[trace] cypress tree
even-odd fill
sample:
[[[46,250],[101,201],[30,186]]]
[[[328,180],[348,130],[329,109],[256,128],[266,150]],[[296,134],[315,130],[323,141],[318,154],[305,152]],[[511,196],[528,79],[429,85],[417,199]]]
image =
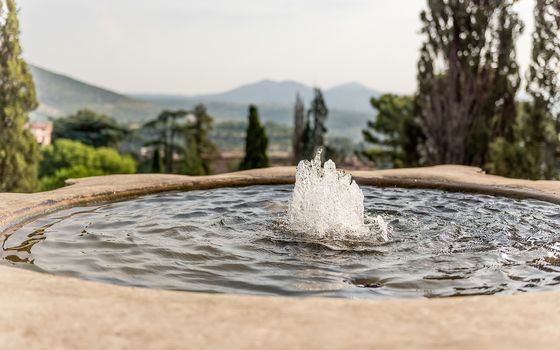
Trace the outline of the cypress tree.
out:
[[[560,118],[560,80],[558,76],[560,69],[560,3],[555,0],[536,0],[534,9],[535,29],[532,35],[532,58],[527,77],[527,91],[532,98],[531,102],[520,103],[519,113],[513,139],[498,138],[491,145],[491,155],[488,169],[494,173],[500,175],[533,179],[554,178],[558,175],[556,160],[560,152],[558,139]]]
[[[490,161],[487,167],[491,172],[500,175],[533,179],[554,178],[558,175],[556,160],[559,153],[558,135],[559,131],[560,85],[558,74],[560,70],[560,2],[553,0],[536,0],[534,9],[535,29],[532,35],[532,58],[527,77],[527,90],[533,101],[519,103],[519,112],[514,130],[513,140],[498,137],[491,145]]]
[[[516,95],[521,85],[521,78],[516,57],[516,41],[524,29],[524,25],[511,7],[517,0],[510,3],[504,2],[498,11],[495,29],[498,40],[496,45],[495,68],[492,72],[494,85],[485,103],[481,113],[476,119],[467,139],[467,164],[484,167],[489,155],[489,144],[499,136],[510,143],[513,139],[517,113]]]
[[[153,155],[152,159],[151,172],[154,173],[160,173],[162,172],[164,167],[163,160],[161,156],[161,151],[159,146],[155,146],[153,150]]]
[[[270,163],[266,152],[268,145],[268,138],[264,126],[261,124],[257,108],[256,106],[250,104],[249,109],[249,117],[248,115],[249,122],[246,135],[245,156],[240,166],[240,170],[248,169],[269,167]]]
[[[553,178],[557,175],[556,159],[559,153],[558,133],[560,132],[560,23],[560,3],[556,0],[536,0],[534,9],[535,29],[533,34],[532,61],[529,68],[528,77],[527,92],[533,97],[533,110],[531,114],[540,122],[541,127],[539,131],[540,136],[533,148],[534,157],[540,160],[541,178]],[[554,136],[546,138],[546,125],[554,125]]]
[[[308,112],[309,118],[313,118],[312,145],[313,152],[310,156],[309,159],[313,158],[315,150],[321,147],[325,146],[325,135],[327,131],[326,125],[326,120],[328,116],[328,109],[321,90],[318,88],[314,88],[314,99],[312,100],[310,108]]]
[[[515,42],[524,27],[512,7],[516,0],[463,1],[449,0],[428,0],[428,10],[422,12],[421,17],[423,24],[422,32],[426,38],[422,47],[418,68],[418,102],[427,138],[428,161],[432,163],[483,164],[488,151],[489,140],[493,137],[502,136],[511,131],[515,116],[514,96],[519,86],[519,73],[515,57]]]
[[[315,148],[313,140],[313,128],[309,119],[309,117],[306,122],[304,130],[302,135],[303,155],[303,159],[313,159],[314,157],[315,152]]]
[[[560,120],[560,79],[559,75],[560,69],[560,3],[556,0],[536,0],[534,12],[535,26],[535,30],[532,36],[532,61],[529,66],[527,90],[534,100],[539,102],[548,111],[558,124]]]
[[[325,146],[325,135],[327,131],[326,125],[326,120],[328,116],[328,109],[322,93],[319,88],[314,88],[314,97],[312,101],[305,120],[303,131],[301,135],[301,139],[303,154],[303,159],[313,159],[318,148]]]
[[[38,106],[35,89],[30,71],[21,56],[22,51],[19,42],[19,25],[16,6],[14,0],[6,0],[4,5],[0,1],[0,14],[5,18],[0,28],[0,192],[12,191],[17,192],[29,192],[37,189],[37,177],[39,157],[39,147],[31,133],[26,127],[28,120],[28,114]],[[8,7],[6,13],[4,6]]]
[[[292,160],[292,164],[297,165],[299,161],[303,159],[304,151],[304,134],[307,124],[307,116],[305,112],[305,107],[303,101],[298,93],[296,97],[296,102],[294,108],[294,126],[292,144],[292,152],[293,156]]]

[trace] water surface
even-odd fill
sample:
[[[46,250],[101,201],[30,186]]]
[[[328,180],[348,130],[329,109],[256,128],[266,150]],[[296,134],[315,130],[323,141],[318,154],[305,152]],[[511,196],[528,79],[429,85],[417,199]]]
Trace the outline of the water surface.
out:
[[[488,294],[508,294],[559,289],[560,279],[560,214],[556,205],[533,200],[519,200],[488,196],[427,190],[363,187],[366,217],[380,215],[389,226],[389,242],[317,240],[287,229],[285,224],[287,205],[294,186],[255,186],[151,195],[128,201],[63,210],[29,223],[9,236],[2,244],[2,262],[52,273],[117,284],[174,290],[290,296],[325,296],[359,298],[411,297],[440,297]]]

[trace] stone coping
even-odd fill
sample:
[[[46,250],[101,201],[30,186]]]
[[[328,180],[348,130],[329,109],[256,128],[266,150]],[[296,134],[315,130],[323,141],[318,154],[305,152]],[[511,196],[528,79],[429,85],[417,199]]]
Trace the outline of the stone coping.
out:
[[[81,349],[117,348],[190,349],[326,349],[361,348],[398,349],[424,348],[437,349],[556,348],[560,342],[560,292],[529,293],[512,296],[463,297],[446,299],[391,299],[378,301],[341,299],[263,297],[166,291],[117,286],[40,273],[12,267],[4,263],[0,265],[0,343],[6,347]],[[4,235],[25,221],[58,209],[87,203],[116,200],[155,192],[264,184],[288,184],[294,182],[294,167],[281,167],[204,177],[152,174],[117,175],[71,180],[66,188],[35,194],[0,194],[0,235]],[[423,168],[351,172],[358,183],[367,185],[430,188],[540,199],[560,204],[560,182],[518,180],[486,175],[478,168],[448,165]]]

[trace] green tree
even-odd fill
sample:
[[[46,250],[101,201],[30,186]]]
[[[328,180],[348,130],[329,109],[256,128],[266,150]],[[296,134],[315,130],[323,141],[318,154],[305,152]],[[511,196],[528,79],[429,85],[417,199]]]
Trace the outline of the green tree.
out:
[[[41,161],[40,174],[41,190],[48,190],[64,186],[64,181],[69,178],[114,174],[128,174],[136,172],[136,163],[132,157],[125,155],[120,155],[115,149],[105,147],[95,148],[83,144],[77,141],[59,139],[55,143],[45,147],[42,151],[43,160]]]
[[[487,164],[487,168],[490,173],[498,175],[518,178],[539,179],[546,178],[548,169],[545,158],[546,152],[546,145],[554,142],[557,138],[554,122],[551,118],[544,118],[544,114],[540,113],[539,109],[535,109],[533,102],[520,102],[518,105],[518,113],[513,130],[513,141],[509,141],[502,137],[496,138],[490,145],[489,163]]]
[[[302,136],[303,152],[303,159],[313,159],[316,150],[315,145],[313,141],[313,134],[314,136],[313,128],[311,124],[311,122],[308,117],[307,119]]]
[[[151,146],[154,150],[160,147],[163,148],[165,168],[165,173],[173,173],[174,169],[173,158],[174,154],[179,153],[183,151],[183,147],[178,144],[177,140],[177,136],[184,132],[184,126],[179,125],[178,121],[185,118],[189,112],[185,110],[164,110],[159,114],[157,118],[144,124],[144,128],[148,130],[154,134],[153,139],[146,143],[145,146]],[[156,153],[153,152],[154,158]]]
[[[153,173],[160,173],[163,171],[164,167],[163,160],[161,156],[161,151],[160,147],[155,147],[153,150],[151,169],[152,174]]]
[[[483,167],[488,159],[489,145],[492,140],[501,137],[510,142],[514,136],[513,129],[517,119],[516,95],[521,85],[521,78],[516,57],[516,42],[525,27],[517,14],[512,11],[512,7],[518,0],[514,0],[509,3],[504,1],[498,11],[495,28],[498,39],[496,45],[495,66],[492,71],[493,77],[493,86],[481,112],[475,120],[467,139],[467,164]]]
[[[408,96],[401,96],[390,94],[385,94],[378,98],[371,98],[372,107],[377,110],[377,115],[375,121],[368,121],[368,128],[363,131],[364,140],[374,146],[360,153],[373,162],[380,168],[397,167],[412,167],[422,165],[423,149],[425,140],[425,136],[420,125],[420,119],[414,97]]]
[[[418,65],[418,103],[427,140],[427,156],[430,163],[447,163],[483,165],[487,154],[490,140],[497,137],[508,137],[515,119],[514,97],[519,85],[519,70],[516,62],[515,43],[523,29],[522,23],[512,8],[516,0],[461,1],[449,0],[428,0],[428,10],[421,13],[422,33],[425,37]]]
[[[81,109],[76,114],[63,118],[58,118],[53,120],[53,141],[60,139],[69,139],[81,142],[81,143],[95,147],[111,147],[116,148],[119,143],[128,135],[128,130],[121,126],[112,118],[103,114],[97,114],[93,111],[86,109]]]
[[[36,91],[30,72],[27,65],[21,56],[22,52],[19,41],[20,32],[16,6],[13,0],[0,1],[0,15],[4,17],[0,29],[0,192],[29,192],[37,189],[37,171],[39,159],[39,147],[33,136],[26,128],[28,121],[28,113],[37,107]]]
[[[533,98],[547,110],[558,126],[560,122],[560,78],[559,74],[560,70],[560,3],[556,0],[536,0],[534,13],[535,25],[535,30],[532,35],[532,61],[529,66],[527,90]]]
[[[528,77],[527,92],[533,97],[533,107],[532,114],[541,121],[542,129],[538,131],[546,136],[546,126],[553,122],[556,136],[560,133],[560,79],[559,75],[560,69],[560,2],[553,0],[536,0],[534,14],[535,24],[535,30],[532,36],[532,61],[529,68]],[[553,178],[557,176],[558,172],[556,161],[560,153],[560,145],[558,137],[543,137],[539,138],[538,149],[533,150],[541,154],[537,157],[542,161],[539,168],[543,170],[540,178]]]
[[[187,137],[186,142],[184,162],[184,168],[182,171],[183,174],[194,176],[206,175],[207,173],[197,145],[195,137]]]
[[[536,0],[534,14],[535,22],[535,29],[533,36],[532,61],[529,68],[527,90],[533,101],[521,103],[512,139],[497,138],[491,145],[488,168],[491,173],[505,176],[534,179],[549,179],[558,177],[557,161],[559,150],[558,132],[559,134],[560,82],[558,75],[560,68],[560,2],[552,0]]]
[[[219,151],[215,144],[210,140],[210,133],[212,130],[213,118],[209,115],[205,106],[199,103],[193,111],[194,121],[188,121],[185,136],[185,174],[192,175],[204,175],[211,174],[211,164],[220,156]]]
[[[314,97],[311,103],[310,109],[308,111],[308,120],[313,120],[313,126],[312,130],[308,121],[304,135],[304,140],[308,143],[303,147],[307,151],[305,155],[305,159],[312,159],[316,150],[320,147],[325,147],[325,135],[327,131],[326,124],[326,120],[328,116],[328,109],[321,90],[318,88],[314,88]],[[306,141],[310,139],[310,142]]]
[[[257,107],[253,105],[249,105],[249,123],[247,128],[245,148],[245,157],[240,165],[240,169],[245,169],[262,168],[270,166],[269,160],[267,155],[268,139],[264,126],[261,124]]]
[[[308,124],[308,120],[307,116],[305,112],[305,106],[299,94],[297,94],[296,98],[296,102],[294,106],[294,126],[292,140],[292,164],[297,165],[299,161],[303,159],[304,151],[304,134],[306,127]]]

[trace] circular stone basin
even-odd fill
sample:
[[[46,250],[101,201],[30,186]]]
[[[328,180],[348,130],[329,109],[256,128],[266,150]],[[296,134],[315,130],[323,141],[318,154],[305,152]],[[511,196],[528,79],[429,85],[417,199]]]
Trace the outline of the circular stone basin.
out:
[[[10,234],[2,244],[2,259],[5,263],[57,274],[124,285],[175,290],[290,296],[325,296],[359,298],[411,297],[437,297],[490,294],[505,294],[560,289],[560,241],[557,234],[560,221],[557,205],[535,200],[519,200],[489,196],[428,190],[364,187],[366,217],[381,216],[389,226],[389,242],[383,243],[321,239],[287,229],[286,212],[293,186],[253,186],[150,195],[128,201],[79,207],[60,211],[29,223]]]

